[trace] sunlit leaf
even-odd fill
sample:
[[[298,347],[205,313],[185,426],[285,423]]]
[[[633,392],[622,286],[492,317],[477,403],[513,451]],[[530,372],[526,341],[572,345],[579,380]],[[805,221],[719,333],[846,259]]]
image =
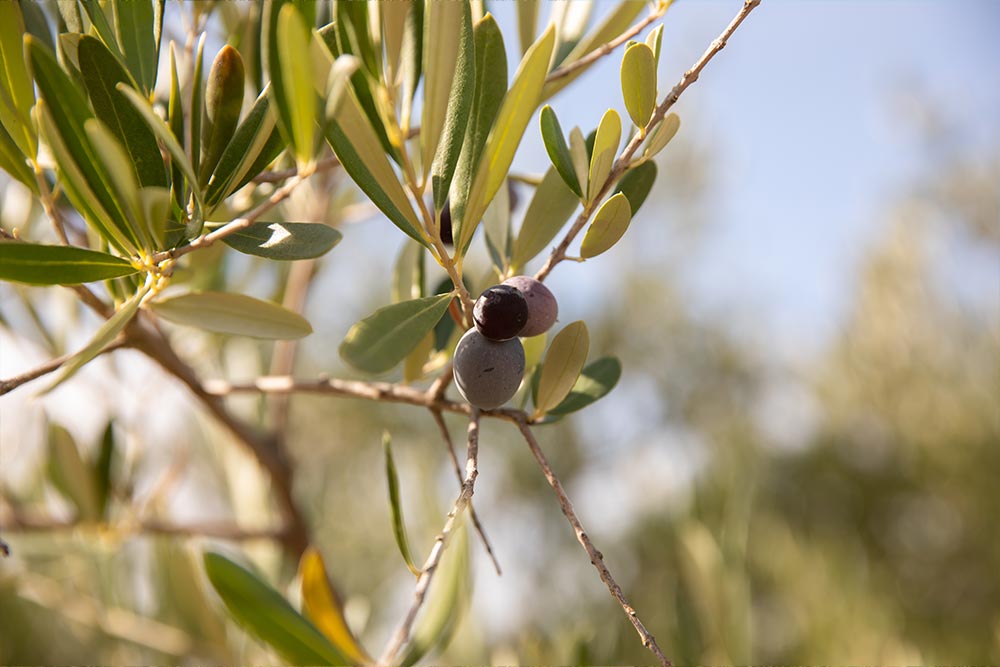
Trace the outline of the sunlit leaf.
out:
[[[209,72],[205,93],[205,105],[202,129],[200,175],[199,182],[203,185],[207,183],[217,164],[237,128],[242,107],[244,92],[244,67],[242,58],[236,49],[227,44],[218,53]]]
[[[581,243],[581,257],[590,258],[601,254],[609,249],[620,240],[628,228],[632,215],[629,201],[623,193],[617,193],[608,199],[598,210]]]
[[[585,138],[579,127],[574,127],[569,134],[569,144],[571,157],[574,171],[581,186],[581,190],[585,192],[588,188],[589,178],[589,166],[590,160]]]
[[[592,201],[601,190],[611,171],[616,158],[621,136],[621,121],[616,111],[609,109],[604,115],[598,127],[591,157],[589,170],[588,201]]]
[[[550,106],[546,105],[542,109],[540,115],[541,132],[544,145],[552,163],[565,183],[578,197],[583,198],[583,193],[574,166],[573,159],[556,115]]]
[[[379,14],[381,22],[382,39],[385,51],[386,80],[391,84],[396,84],[400,68],[400,59],[402,51],[406,25],[413,0],[380,0],[379,5]]]
[[[170,194],[167,189],[158,187],[146,187],[139,190],[139,197],[143,216],[151,232],[155,242],[154,247],[160,248],[164,247],[168,229],[167,223],[171,213],[171,205]]]
[[[299,565],[299,572],[301,583],[302,609],[305,615],[347,659],[350,664],[361,665],[374,663],[374,661],[356,638],[347,624],[342,604],[330,581],[325,564],[321,555],[314,547],[309,547],[302,555]]]
[[[212,585],[233,617],[252,634],[267,643],[288,663],[299,665],[345,665],[351,662],[311,623],[292,608],[290,604],[273,588],[250,571],[217,553],[206,552],[203,557],[205,571]]]
[[[616,192],[620,192],[625,195],[629,202],[631,213],[633,217],[644,202],[651,190],[657,176],[658,169],[654,161],[647,161],[627,171],[617,185]]]
[[[30,119],[30,110],[35,100],[34,89],[26,67],[23,45],[23,37],[25,31],[20,2],[0,2],[0,123],[23,155],[33,159],[37,151],[37,137]]]
[[[393,304],[382,308],[352,326],[339,348],[341,357],[355,368],[370,373],[382,373],[390,370],[402,361],[406,356],[435,325],[445,313],[452,298],[452,294],[444,294]]]
[[[393,533],[400,553],[407,567],[414,576],[419,576],[422,571],[414,564],[404,523],[400,495],[398,474],[392,453],[390,435],[386,430],[383,434],[382,440],[385,458],[385,465],[392,519]]]
[[[39,285],[67,285],[93,282],[136,273],[136,269],[127,260],[104,253],[70,246],[43,245],[13,241],[0,241],[0,280]]]
[[[576,321],[563,328],[553,339],[541,368],[535,405],[535,416],[543,415],[561,403],[572,390],[580,374],[586,360],[589,346],[589,333],[584,321]]]
[[[514,271],[518,271],[533,258],[546,249],[579,205],[579,200],[553,166],[546,173],[541,182],[536,188],[515,241],[511,263]]]
[[[676,114],[670,113],[660,122],[647,140],[647,144],[644,150],[644,156],[648,157],[652,157],[659,153],[670,141],[676,134],[680,125],[680,119]]]
[[[401,95],[401,112],[400,117],[405,127],[409,127],[415,93],[422,75],[425,2],[421,0],[412,2],[406,21],[400,55]]]
[[[662,24],[658,26],[648,34],[645,40],[646,45],[652,50],[654,58],[654,71],[659,65],[662,41],[662,37],[664,26]]]
[[[517,15],[518,33],[522,55],[528,50],[535,40],[540,6],[539,0],[520,0],[516,3]]]
[[[456,252],[464,252],[471,240],[482,214],[504,181],[524,132],[538,104],[554,45],[554,29],[551,24],[538,40],[526,53],[515,75],[510,89],[505,95],[484,148],[463,216],[460,237],[456,237]]]
[[[548,411],[548,415],[565,415],[583,409],[608,394],[616,385],[621,377],[621,362],[616,357],[603,357],[585,366],[566,398],[554,408]]]
[[[223,238],[224,243],[241,252],[270,259],[287,261],[319,257],[329,251],[341,240],[342,236],[340,232],[326,224],[316,223],[260,222]]]
[[[154,8],[150,0],[126,0],[128,1],[111,3],[114,13],[117,32],[122,51],[129,70],[147,95],[154,89],[157,72],[157,42],[154,36]]]
[[[287,139],[293,144],[298,162],[302,164],[309,162],[312,158],[314,147],[316,102],[313,87],[313,71],[309,50],[311,35],[295,5],[289,3],[282,6],[278,15],[276,40],[270,63],[272,82],[270,89],[278,111],[279,121]]]
[[[100,163],[110,178],[111,189],[128,225],[123,230],[134,243],[150,252],[153,248],[153,241],[151,232],[146,224],[139,198],[139,186],[130,160],[125,150],[104,124],[96,119],[89,119],[84,125],[88,140],[93,147]]]
[[[200,171],[201,147],[201,126],[203,118],[204,92],[203,72],[204,60],[204,48],[206,33],[202,33],[201,37],[198,42],[194,63],[194,68],[190,88],[190,97],[189,110],[195,110],[189,114],[190,128],[188,150],[193,173],[197,175]],[[198,181],[192,181],[190,185],[191,189],[197,189]],[[176,138],[183,143],[183,137]]]
[[[557,44],[552,66],[560,65],[577,44],[586,30],[594,4],[591,0],[565,0],[561,2],[551,3],[550,20],[556,25]]]
[[[150,309],[158,315],[175,323],[191,326],[218,333],[268,339],[292,339],[304,337],[312,332],[312,327],[305,318],[275,303],[261,300],[242,294],[215,292],[193,292],[154,301],[149,304]]]
[[[174,43],[170,42],[169,59],[171,83],[168,101],[167,116],[167,124],[173,135],[182,139],[185,135],[185,115],[178,72]],[[176,202],[182,209],[185,205],[185,189],[183,179],[183,173],[174,160],[171,166],[171,188]]]
[[[623,57],[620,74],[623,97],[626,109],[634,124],[640,129],[644,128],[651,118],[656,104],[657,90],[656,60],[651,47],[639,42],[627,48]]]

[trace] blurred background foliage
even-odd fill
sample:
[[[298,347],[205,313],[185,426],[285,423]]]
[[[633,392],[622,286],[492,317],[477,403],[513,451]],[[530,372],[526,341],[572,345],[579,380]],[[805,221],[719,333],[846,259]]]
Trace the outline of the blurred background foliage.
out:
[[[885,195],[874,241],[844,280],[852,297],[838,332],[805,356],[774,349],[764,326],[697,307],[683,278],[715,212],[715,160],[725,160],[721,147],[682,132],[660,160],[662,179],[625,240],[600,270],[614,286],[593,303],[567,294],[565,311],[582,311],[592,332],[592,356],[616,353],[625,367],[621,383],[607,399],[580,415],[537,429],[543,446],[622,588],[675,664],[822,663],[916,664],[1000,661],[1000,496],[995,487],[1000,464],[1000,275],[1000,152],[966,150],[929,121],[912,133],[926,169],[903,188]],[[273,663],[274,656],[232,624],[201,573],[200,552],[207,545],[244,552],[294,600],[294,568],[268,540],[234,543],[135,532],[139,519],[233,522],[249,530],[276,524],[264,475],[196,405],[139,353],[125,351],[99,360],[43,401],[24,389],[0,401],[3,517],[13,509],[62,520],[73,515],[47,459],[59,437],[72,437],[87,460],[96,462],[108,420],[118,444],[107,523],[46,531],[4,532],[14,554],[0,562],[0,663]],[[466,612],[447,649],[432,660],[444,664],[619,664],[648,662],[648,656],[587,562],[530,455],[510,425],[484,422],[476,505],[505,573],[497,579],[478,541],[469,539],[475,581]],[[348,621],[371,651],[383,644],[411,596],[412,579],[395,548],[385,490],[381,433],[391,432],[412,544],[420,559],[429,548],[455,492],[455,480],[432,420],[416,408],[300,395],[292,399],[287,440],[297,464],[296,493],[345,602]],[[387,301],[389,262],[381,224],[343,213],[366,207],[337,173],[319,175],[293,196],[283,215],[341,225],[346,248],[307,267],[316,273],[306,310],[317,332],[300,347],[296,376],[347,375],[334,349],[342,331],[371,305]],[[79,345],[88,318],[65,293],[2,284],[0,310],[4,375],[18,366],[13,357],[44,359]],[[205,377],[247,378],[267,372],[275,353],[273,345],[188,331],[174,343]],[[196,283],[280,298],[289,268],[216,249],[197,254]],[[15,182],[4,181],[3,225],[24,227],[42,216]],[[968,257],[986,261],[993,271],[960,294],[951,271]],[[230,402],[246,416],[267,422],[268,401],[245,396]],[[242,14],[233,4],[219,4],[220,34],[237,33]],[[448,417],[455,436],[464,425]]]

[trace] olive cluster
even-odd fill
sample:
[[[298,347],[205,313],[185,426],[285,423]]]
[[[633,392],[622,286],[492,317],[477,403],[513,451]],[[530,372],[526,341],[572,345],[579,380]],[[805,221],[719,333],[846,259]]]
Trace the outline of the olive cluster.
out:
[[[469,403],[481,409],[493,409],[506,403],[516,392],[523,378],[525,367],[524,347],[518,337],[531,337],[546,332],[556,322],[558,307],[555,297],[544,284],[528,276],[516,276],[485,290],[476,301],[473,312],[474,327],[465,333],[458,343],[454,355],[454,378],[458,390]]]

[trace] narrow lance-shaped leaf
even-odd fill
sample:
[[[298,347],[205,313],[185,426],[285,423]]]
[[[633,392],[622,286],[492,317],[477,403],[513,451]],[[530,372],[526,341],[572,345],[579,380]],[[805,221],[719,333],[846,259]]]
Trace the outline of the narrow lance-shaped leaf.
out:
[[[589,180],[589,164],[590,160],[585,138],[579,127],[574,127],[569,134],[569,145],[573,168],[581,187],[581,191],[586,192],[588,188]]]
[[[635,125],[643,132],[652,115],[656,105],[657,91],[656,61],[652,49],[646,44],[638,43],[630,46],[626,49],[622,62],[620,76],[624,102],[629,115]]]
[[[454,240],[460,238],[461,228],[465,215],[466,204],[488,136],[507,89],[507,62],[502,33],[493,17],[488,14],[474,28],[475,71],[474,78],[474,92],[464,141],[450,190],[450,207]]]
[[[539,0],[520,0],[516,3],[517,7],[518,34],[520,42],[522,55],[526,53],[535,40],[540,6]]]
[[[597,212],[591,225],[587,231],[581,244],[581,257],[586,258],[591,258],[601,254],[611,248],[623,236],[629,225],[632,215],[629,202],[626,196],[619,192],[606,201]]]
[[[7,132],[21,153],[29,158],[34,159],[37,151],[37,138],[30,119],[30,110],[35,100],[33,87],[26,68],[23,41],[25,31],[20,2],[0,2],[0,123]]]
[[[154,90],[157,71],[157,43],[154,33],[155,27],[153,3],[149,0],[129,0],[112,3],[119,42],[129,70],[133,75],[145,94],[149,95]]]
[[[185,134],[185,125],[183,103],[178,74],[174,42],[170,42],[169,49],[169,57],[171,84],[168,102],[167,119],[168,126],[175,137],[183,138]],[[182,171],[175,160],[171,166],[171,188],[176,202],[181,209],[185,207],[185,190]]]
[[[445,94],[442,127],[430,169],[432,178],[432,191],[435,210],[439,212],[444,208],[463,145],[475,90],[475,59],[473,31],[469,6],[466,2],[432,3],[436,6],[448,6],[452,15],[458,7],[457,26],[449,26],[455,33],[457,52],[454,56],[453,75],[450,80],[450,88]],[[425,125],[421,126],[421,140],[423,135]],[[429,77],[433,70],[425,68]],[[449,17],[449,24],[455,19]],[[436,53],[442,49],[433,49]],[[442,83],[435,84],[443,87]]]
[[[550,168],[535,191],[514,244],[514,248],[511,262],[513,271],[519,271],[533,258],[546,249],[579,205],[579,200],[574,192],[569,189],[555,168]]]
[[[400,495],[398,475],[391,448],[391,438],[387,431],[383,433],[382,440],[385,458],[385,464],[394,537],[401,555],[407,567],[414,576],[420,576],[421,570],[414,564],[404,523]]]
[[[655,181],[658,169],[655,162],[647,161],[627,171],[617,185],[616,192],[621,192],[627,197],[633,218],[650,192]]]
[[[75,247],[46,245],[12,241],[0,241],[0,280],[11,281],[37,285],[69,285],[93,282],[136,273],[136,269],[127,260],[105,253]]]
[[[339,349],[342,358],[357,369],[374,374],[389,371],[403,360],[406,356],[435,325],[445,313],[452,298],[452,294],[445,294],[393,304],[379,309],[374,313],[353,325],[347,334]]]
[[[205,113],[202,125],[201,158],[199,180],[202,187],[206,184],[234,133],[238,124],[244,96],[244,68],[242,58],[236,49],[227,44],[218,53],[209,72],[205,95]]]
[[[266,339],[292,339],[304,337],[312,332],[312,327],[304,317],[275,303],[240,294],[216,292],[200,292],[183,294],[151,302],[148,307],[164,319],[218,333]]]
[[[253,573],[219,554],[208,552],[203,556],[205,571],[210,582],[234,618],[251,633],[268,644],[289,664],[317,665],[342,665],[351,663],[315,626],[293,609],[289,603],[273,588]]]
[[[554,45],[554,28],[550,25],[539,39],[526,53],[515,75],[510,90],[505,95],[489,136],[475,176],[462,222],[461,238],[456,238],[456,251],[464,252],[471,240],[482,214],[504,180],[528,123],[538,104]]]
[[[433,48],[424,50],[424,81],[420,136],[421,158],[424,174],[429,173],[444,128],[455,77],[463,49],[463,40],[470,41],[471,35],[464,34],[467,26],[471,27],[468,3],[464,1],[451,2],[427,2],[424,26],[424,43],[433,44]],[[471,43],[465,47],[471,49]]]
[[[303,22],[302,16],[294,5],[290,3],[281,7],[278,17],[276,48],[277,63],[271,59],[272,89],[281,126],[294,148],[297,161],[304,165],[312,160],[314,147],[316,100],[313,88],[313,70],[309,50],[311,34]],[[275,69],[280,70],[280,77],[275,77]]]
[[[107,126],[128,152],[136,177],[141,185],[165,187],[167,183],[164,164],[155,137],[141,116],[116,88],[119,83],[131,84],[131,79],[115,57],[99,39],[89,36],[82,36],[78,45],[78,54],[80,70],[97,117]]]
[[[348,664],[361,665],[374,663],[374,661],[356,638],[347,623],[343,610],[343,605],[331,583],[321,554],[314,547],[310,547],[303,553],[299,566],[299,572],[301,583],[302,608],[305,615],[348,660]]]
[[[589,333],[584,321],[576,321],[566,326],[554,338],[541,368],[535,405],[535,416],[541,416],[561,403],[571,391],[585,363],[589,346]]]
[[[99,517],[98,492],[90,472],[90,467],[84,460],[71,434],[64,428],[55,424],[50,424],[48,436],[48,453],[47,470],[49,479],[60,493],[76,507],[77,519],[84,521],[96,521]]]
[[[616,158],[621,136],[621,122],[617,112],[610,108],[602,118],[597,130],[590,162],[588,193],[588,201],[592,201],[602,189],[611,171]]]
[[[484,235],[492,263],[500,275],[505,273],[511,261],[512,251],[510,186],[508,182],[500,189],[483,216]]]
[[[382,0],[379,4],[379,13],[381,21],[382,39],[385,50],[385,58],[386,80],[390,85],[395,85],[400,69],[400,58],[402,51],[406,25],[413,0]]]
[[[116,442],[114,436],[113,422],[109,421],[102,437],[97,458],[93,466],[93,470],[95,482],[98,517],[104,519],[107,515],[107,509],[113,486],[113,472],[116,450]]]
[[[540,126],[544,145],[552,163],[566,184],[580,199],[584,196],[575,170],[571,153],[556,115],[550,106],[546,105],[542,109],[540,116]]]
[[[146,285],[121,305],[115,313],[100,326],[90,342],[61,367],[56,379],[41,393],[47,394],[73,376],[81,368],[97,356],[105,347],[111,343],[132,319],[135,315],[143,299],[150,290],[150,286]]]
[[[203,116],[202,112],[204,101],[203,65],[204,61],[204,48],[206,33],[202,33],[196,52],[192,79],[189,109],[191,112],[189,116],[190,124],[187,144],[189,157],[193,173],[197,175],[200,170],[201,148],[201,127]],[[192,181],[189,186],[194,190],[198,188],[198,181]],[[182,136],[177,139],[183,141]]]
[[[223,238],[223,242],[240,252],[275,260],[289,261],[319,257],[329,251],[341,240],[342,236],[340,232],[326,224],[316,223],[260,222]]]
[[[401,112],[400,117],[403,128],[409,128],[411,119],[414,96],[422,74],[423,54],[424,15],[425,3],[421,0],[415,0],[407,17],[401,49]]]
[[[15,143],[10,134],[0,124],[0,168],[37,194],[37,184],[34,177],[34,171],[28,164],[26,157]]]
[[[93,28],[108,48],[123,62],[125,62],[124,56],[122,52],[114,30],[111,25],[99,0],[80,0],[81,3],[91,22]]]

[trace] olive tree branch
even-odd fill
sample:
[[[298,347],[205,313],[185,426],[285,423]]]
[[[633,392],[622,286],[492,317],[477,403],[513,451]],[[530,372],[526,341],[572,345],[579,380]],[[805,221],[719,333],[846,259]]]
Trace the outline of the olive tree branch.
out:
[[[601,201],[629,166],[632,158],[647,135],[665,116],[686,89],[698,79],[702,71],[711,59],[726,46],[727,41],[752,10],[760,4],[761,0],[744,0],[743,7],[730,23],[710,45],[694,65],[684,73],[679,81],[656,108],[650,120],[642,131],[635,135],[615,162],[608,177],[596,196],[585,207],[561,241],[551,252],[546,262],[534,277],[542,282],[560,261],[566,258],[566,252],[570,244],[585,226]]]
[[[657,2],[656,7],[644,18],[612,40],[602,45],[571,63],[558,67],[546,76],[546,84],[570,75],[580,69],[587,67],[596,61],[610,54],[618,47],[630,40],[652,23],[664,15],[672,2],[671,0]]]
[[[527,421],[519,419],[516,423],[531,452],[541,468],[550,486],[556,494],[563,513],[573,528],[578,541],[583,547],[611,594],[620,605],[642,640],[642,644],[654,654],[662,667],[669,667],[671,663],[665,656],[653,637],[644,626],[633,607],[628,603],[622,591],[605,564],[602,553],[596,549],[579,520],[571,502],[559,480],[546,459]]]
[[[275,171],[264,171],[251,179],[253,183],[261,184],[264,183],[280,183],[288,179],[296,176],[299,172],[298,167],[293,167],[287,169]],[[334,155],[320,159],[315,165],[315,172],[318,173],[328,171],[340,166],[340,160]]]
[[[464,484],[460,466],[451,437],[441,411],[436,409],[431,409],[430,411],[440,431],[460,487]],[[498,576],[502,575],[502,570],[488,538],[470,499],[469,504],[469,513],[475,529],[493,565]]]
[[[48,361],[35,368],[8,379],[0,381],[0,397],[6,394],[22,385],[44,376],[55,371],[75,356],[75,353],[69,353]],[[101,350],[94,356],[98,356],[125,347],[127,343],[124,337],[120,337]]]
[[[474,491],[474,486],[478,473],[478,445],[480,414],[476,408],[472,408],[469,421],[466,472],[460,493],[448,515],[441,532],[437,537],[429,555],[423,566],[414,591],[414,599],[403,621],[390,640],[378,663],[380,665],[391,665],[395,663],[400,651],[409,639],[412,626],[417,614],[422,606],[434,575],[447,545],[447,541],[454,529],[460,514],[471,501]]]

